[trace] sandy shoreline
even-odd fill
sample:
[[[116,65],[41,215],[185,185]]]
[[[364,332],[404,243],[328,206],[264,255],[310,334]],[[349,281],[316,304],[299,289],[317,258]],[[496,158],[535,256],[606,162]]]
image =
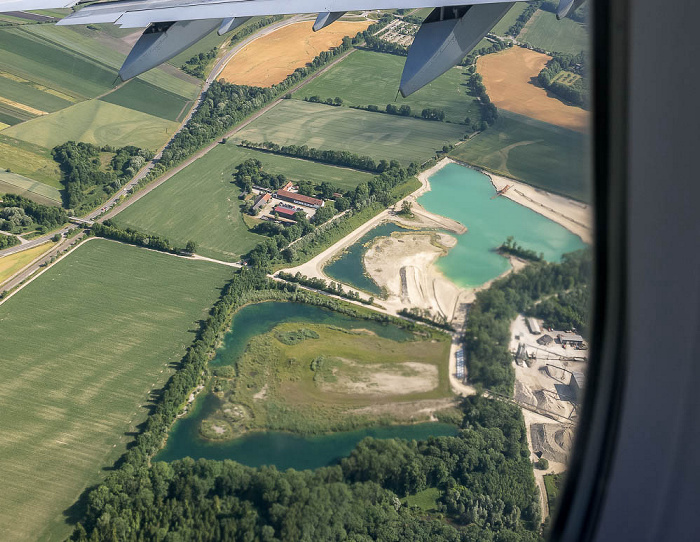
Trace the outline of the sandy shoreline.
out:
[[[554,194],[508,177],[498,175],[473,165],[445,157],[446,163],[454,163],[477,171],[487,176],[496,190],[501,190],[510,184],[510,187],[503,195],[509,199],[542,215],[565,228],[581,238],[584,243],[591,244],[593,240],[593,232],[592,227],[593,219],[591,206],[567,197]]]

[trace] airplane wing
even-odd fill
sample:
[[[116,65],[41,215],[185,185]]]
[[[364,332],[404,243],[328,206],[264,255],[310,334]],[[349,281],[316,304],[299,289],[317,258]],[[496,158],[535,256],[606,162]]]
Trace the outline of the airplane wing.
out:
[[[234,29],[254,16],[319,12],[318,17],[313,27],[314,32],[324,28],[349,11],[406,8],[434,8],[419,29],[409,51],[399,89],[404,98],[418,90],[461,61],[508,11],[514,3],[501,0],[118,0],[90,4],[59,21],[57,25],[72,25],[112,23],[124,28],[147,28],[133,48],[119,72],[120,78],[125,81],[167,61],[215,30],[221,35]],[[0,0],[0,12],[20,10],[32,10],[74,6],[79,0]],[[573,11],[584,0],[561,0],[557,16],[562,17]]]

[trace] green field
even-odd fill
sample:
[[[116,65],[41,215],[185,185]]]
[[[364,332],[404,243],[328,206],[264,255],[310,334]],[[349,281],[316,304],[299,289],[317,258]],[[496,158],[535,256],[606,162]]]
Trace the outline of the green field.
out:
[[[232,270],[205,262],[192,261],[103,240],[94,240],[81,247],[0,306],[2,345],[0,352],[0,478],[3,482],[3,505],[0,509],[0,529],[4,541],[35,540],[63,540],[70,532],[63,516],[86,487],[99,481],[132,439],[130,435],[146,418],[152,394],[164,384],[194,338],[194,332]]]
[[[10,170],[15,173],[37,180],[58,190],[64,189],[61,183],[61,173],[57,164],[53,159],[49,150],[43,147],[6,136],[4,130],[0,135],[0,168],[4,170]]]
[[[71,102],[54,95],[39,90],[30,84],[14,81],[4,77],[0,77],[0,97],[6,98],[42,111],[51,112],[70,106]]]
[[[519,41],[525,41],[535,47],[552,52],[575,54],[589,50],[588,33],[585,26],[568,18],[558,21],[553,13],[539,9],[519,37]]]
[[[437,108],[445,111],[447,120],[460,124],[469,116],[474,123],[480,119],[479,107],[474,98],[466,94],[466,84],[467,78],[460,67],[453,68],[425,87],[405,99],[396,96],[405,58],[395,55],[360,50],[353,53],[335,67],[322,75],[295,93],[294,98],[302,99],[306,97],[317,95],[323,99],[341,97],[346,105],[366,106],[372,104],[383,110],[387,104],[410,106],[413,114],[420,114],[424,108]]]
[[[230,143],[217,147],[140,200],[117,215],[114,220],[118,225],[165,236],[176,245],[184,246],[189,239],[197,242],[197,252],[206,256],[229,261],[236,261],[264,238],[248,231],[240,212],[239,189],[232,182],[232,174],[236,166],[248,158],[256,158],[264,164],[265,171],[285,175],[294,180],[309,180],[317,183],[328,181],[343,189],[351,189],[361,182],[371,179],[370,174],[240,148]]]
[[[479,166],[491,171],[516,178],[534,186],[583,201],[589,201],[590,197],[589,191],[590,183],[588,176],[588,140],[587,135],[501,110],[497,122],[484,132],[454,149],[449,155],[455,158]]]
[[[258,142],[270,141],[283,145],[294,144],[323,149],[347,151],[377,159],[395,159],[404,164],[415,162],[420,163],[430,158],[446,144],[455,143],[465,134],[465,126],[441,122],[427,121],[379,113],[375,113],[292,100],[285,100],[236,135],[239,140],[245,139]]]
[[[565,477],[565,473],[561,473],[559,474],[552,474],[544,475],[543,478],[547,495],[546,495],[551,514],[554,508],[556,507],[560,491],[562,489]]]
[[[523,13],[528,6],[528,4],[524,2],[517,2],[496,25],[492,29],[490,32],[498,36],[505,36],[509,28],[516,22],[518,17]]]
[[[36,25],[22,29],[23,35],[31,37],[49,48],[57,47],[61,50],[68,51],[74,56],[92,61],[106,68],[113,73],[112,80],[113,83],[118,69],[122,64],[130,48],[125,42],[118,40],[106,33],[85,28],[64,26],[46,25]],[[178,95],[191,99],[196,95],[199,84],[195,79],[168,66],[162,66],[142,74],[139,79]]]
[[[380,419],[405,421],[416,418],[415,404],[405,405],[411,401],[451,397],[446,361],[449,355],[450,342],[447,335],[436,334],[432,337],[398,341],[377,335],[365,329],[349,330],[338,326],[303,322],[287,322],[278,325],[269,332],[252,338],[236,364],[236,376],[234,380],[221,385],[226,395],[222,408],[203,421],[202,429],[205,436],[231,437],[238,432],[251,429],[269,429],[308,433],[319,433],[349,429],[376,422]],[[357,411],[364,407],[370,410]]]
[[[77,97],[88,98],[101,94],[112,88],[115,78],[116,72],[105,65],[67,51],[57,45],[53,46],[38,37],[33,36],[20,28],[13,29],[0,29],[0,69]]]
[[[69,140],[88,142],[100,145],[111,145],[118,146],[133,145],[154,150],[166,142],[177,127],[178,123],[98,100],[88,100],[54,113],[31,120],[4,130],[2,134],[48,148],[52,148]]]
[[[54,187],[33,180],[15,173],[0,170],[0,194],[7,193],[20,195],[44,205],[62,205],[62,199],[60,191]]]
[[[192,101],[139,79],[132,79],[120,88],[100,99],[103,101],[172,121],[179,121],[189,109],[185,106],[191,105]]]

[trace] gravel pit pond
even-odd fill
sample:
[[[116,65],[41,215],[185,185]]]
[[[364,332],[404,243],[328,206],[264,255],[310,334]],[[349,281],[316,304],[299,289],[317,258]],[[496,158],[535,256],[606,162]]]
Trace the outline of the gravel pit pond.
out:
[[[480,286],[506,272],[510,267],[509,260],[495,251],[511,235],[520,246],[544,254],[545,261],[559,262],[563,254],[585,248],[586,244],[577,236],[555,222],[505,197],[494,197],[496,192],[488,176],[473,169],[456,164],[448,164],[430,177],[431,190],[419,197],[418,203],[430,212],[456,220],[466,226],[468,232],[456,236],[457,244],[449,250],[448,254],[438,259],[437,266],[446,277],[458,286],[467,288]],[[390,235],[394,232],[406,230],[393,223],[384,223],[372,229],[351,246],[339,257],[324,267],[324,273],[329,277],[374,295],[381,295],[379,287],[365,272],[363,261],[364,255],[374,239]]]
[[[307,437],[292,433],[276,431],[257,431],[229,441],[215,442],[202,438],[199,431],[200,423],[219,406],[219,398],[204,390],[196,399],[188,415],[178,420],[170,432],[166,446],[154,457],[155,461],[171,461],[188,457],[220,460],[231,459],[249,466],[274,465],[279,469],[311,469],[333,464],[350,453],[355,446],[365,437],[423,440],[431,436],[454,436],[458,432],[456,425],[440,423],[429,423],[383,426]],[[264,302],[246,306],[234,315],[231,328],[212,362],[213,366],[234,364],[250,340],[256,335],[268,332],[282,322],[318,323],[343,327],[349,329],[365,329],[384,337],[399,341],[411,338],[410,332],[397,327],[372,321],[353,318],[320,307],[290,302]]]

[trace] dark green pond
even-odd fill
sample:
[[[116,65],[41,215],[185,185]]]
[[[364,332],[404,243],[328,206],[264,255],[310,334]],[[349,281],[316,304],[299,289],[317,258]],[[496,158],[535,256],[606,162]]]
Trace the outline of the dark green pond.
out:
[[[230,441],[220,442],[210,442],[199,435],[200,422],[218,408],[219,400],[214,394],[204,392],[199,395],[189,415],[177,421],[171,431],[165,448],[155,457],[155,461],[171,461],[186,457],[222,460],[231,459],[250,466],[273,465],[280,469],[310,469],[332,464],[349,454],[358,442],[368,436],[379,438],[396,438],[421,440],[431,436],[449,436],[457,434],[457,428],[450,424],[428,423],[409,425],[386,426],[310,437],[304,437],[291,433],[271,431],[251,433]],[[376,322],[352,318],[323,308],[298,303],[266,302],[245,307],[234,316],[231,329],[212,363],[217,364],[234,364],[250,340],[255,336],[269,331],[280,323],[292,321],[333,325],[350,329],[368,329],[383,337],[398,340],[405,340],[411,337],[410,332]]]
[[[406,231],[405,229],[391,222],[386,222],[370,230],[354,243],[338,258],[324,267],[323,272],[331,278],[377,296],[382,293],[378,285],[366,275],[363,263],[363,258],[367,249],[366,244],[378,237],[386,237],[397,231]]]

